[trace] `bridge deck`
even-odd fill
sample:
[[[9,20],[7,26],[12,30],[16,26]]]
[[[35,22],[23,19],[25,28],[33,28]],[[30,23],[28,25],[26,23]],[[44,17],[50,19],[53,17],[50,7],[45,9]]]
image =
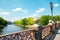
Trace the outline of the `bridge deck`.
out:
[[[60,40],[60,26],[56,29],[55,30],[54,34],[51,34],[44,39],[45,40]]]
[[[60,40],[60,27],[57,28],[59,29],[55,30],[55,32],[50,39],[51,40]]]
[[[55,37],[54,40],[60,40],[60,27],[59,27]]]

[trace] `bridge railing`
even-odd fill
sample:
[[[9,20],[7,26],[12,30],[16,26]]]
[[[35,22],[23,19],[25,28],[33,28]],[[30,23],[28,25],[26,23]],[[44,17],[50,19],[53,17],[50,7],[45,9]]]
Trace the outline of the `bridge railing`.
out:
[[[44,37],[46,37],[50,34],[54,34],[55,33],[55,29],[57,29],[60,25],[60,23],[53,23],[55,24],[43,26],[42,29],[38,28],[39,29],[41,29],[36,32],[38,33],[34,32],[36,33],[36,40],[41,40],[46,38]]]
[[[35,40],[34,35],[34,31],[36,30],[24,30],[26,31],[17,32],[9,34],[2,35],[0,36],[0,40]]]
[[[47,25],[43,27],[38,27],[38,30],[33,29],[21,31],[22,32],[17,32],[9,34],[2,35],[0,36],[0,40],[42,40],[43,39],[48,35],[55,32],[54,31],[59,25],[60,27],[60,23],[56,23],[52,25]]]
[[[60,23],[56,23],[52,25],[47,25],[43,27],[42,32],[42,39],[43,39],[47,36],[52,33],[55,33],[55,29],[57,29],[60,25]]]

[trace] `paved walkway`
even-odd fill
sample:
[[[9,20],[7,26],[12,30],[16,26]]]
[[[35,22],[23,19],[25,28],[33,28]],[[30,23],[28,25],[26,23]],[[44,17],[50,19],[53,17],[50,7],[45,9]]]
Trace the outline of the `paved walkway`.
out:
[[[51,38],[49,39],[52,40],[60,40],[60,27],[56,30],[55,31],[55,32]]]
[[[47,38],[46,36],[46,39],[43,40],[60,40],[60,27],[57,28],[59,29],[56,29],[54,34],[50,34]]]
[[[60,28],[59,28],[57,33],[54,39],[55,40],[60,40]]]

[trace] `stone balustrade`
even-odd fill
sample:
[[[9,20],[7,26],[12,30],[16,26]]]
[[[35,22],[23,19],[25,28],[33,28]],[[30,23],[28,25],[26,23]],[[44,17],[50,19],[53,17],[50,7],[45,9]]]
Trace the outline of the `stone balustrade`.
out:
[[[59,26],[60,26],[60,23],[56,23],[52,25],[47,25],[43,27],[41,28],[43,29],[38,28],[38,30],[32,29],[26,30],[19,32],[15,32],[10,34],[0,35],[0,40],[42,40],[43,39],[48,35],[53,32],[54,32],[55,29]],[[37,38],[36,39],[36,37],[37,37]],[[38,37],[39,37],[39,38],[38,39]]]
[[[25,31],[12,33],[10,34],[1,35],[0,38],[2,40],[35,40],[34,35],[34,30],[25,30]]]

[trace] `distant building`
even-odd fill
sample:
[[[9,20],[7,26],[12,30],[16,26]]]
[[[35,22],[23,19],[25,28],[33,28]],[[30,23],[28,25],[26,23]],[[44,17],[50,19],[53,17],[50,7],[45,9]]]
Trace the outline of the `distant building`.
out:
[[[35,24],[38,24],[39,20],[38,18],[35,18],[34,21]]]
[[[39,24],[39,19],[35,18],[34,20],[34,24],[33,27],[38,27],[39,26],[38,22]]]

